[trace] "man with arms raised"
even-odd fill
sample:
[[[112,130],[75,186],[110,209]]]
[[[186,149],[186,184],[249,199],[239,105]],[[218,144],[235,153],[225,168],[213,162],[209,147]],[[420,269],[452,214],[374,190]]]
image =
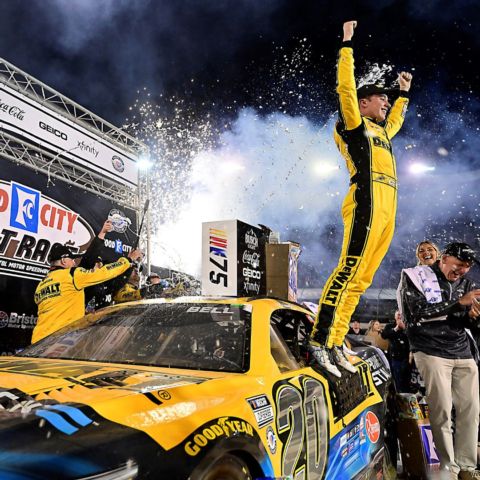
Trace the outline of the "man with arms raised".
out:
[[[391,106],[388,99],[392,92],[379,85],[368,84],[356,89],[352,41],[357,21],[350,21],[343,24],[343,43],[340,50],[337,68],[337,91],[339,98],[339,117],[334,134],[337,146],[344,157],[351,177],[349,190],[342,207],[342,217],[344,225],[344,234],[340,258],[337,266],[325,284],[319,304],[319,311],[310,339],[310,351],[314,361],[333,375],[342,377],[337,365],[354,374],[357,370],[350,364],[343,351],[342,344],[349,327],[349,323],[361,296],[372,282],[375,273],[388,250],[394,232],[397,198],[397,184],[395,158],[392,152],[391,140],[401,128],[408,103],[408,94],[411,84],[412,74],[404,72],[400,73],[398,97]]]

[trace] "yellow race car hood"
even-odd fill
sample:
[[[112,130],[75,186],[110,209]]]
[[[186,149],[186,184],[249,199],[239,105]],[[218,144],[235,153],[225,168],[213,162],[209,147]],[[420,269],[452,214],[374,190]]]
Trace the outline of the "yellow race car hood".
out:
[[[75,401],[86,402],[93,397],[98,398],[99,390],[103,392],[102,397],[110,398],[165,389],[170,389],[191,384],[201,383],[209,379],[204,373],[191,375],[177,370],[172,373],[149,367],[132,368],[128,366],[116,365],[106,365],[101,363],[29,358],[5,357],[0,360],[0,389],[16,388],[27,394],[38,398],[53,397],[58,401]],[[63,392],[65,396],[69,392],[68,398],[58,398]],[[79,392],[79,398],[75,398],[75,392]],[[88,395],[88,391],[92,391],[92,395]]]

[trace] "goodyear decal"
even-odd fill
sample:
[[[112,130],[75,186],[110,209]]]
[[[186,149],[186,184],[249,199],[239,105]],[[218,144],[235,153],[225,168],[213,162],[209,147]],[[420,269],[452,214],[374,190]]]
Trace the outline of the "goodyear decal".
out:
[[[249,423],[239,418],[233,417],[222,417],[201,427],[194,433],[190,435],[184,443],[184,449],[187,454],[191,456],[195,456],[199,453],[212,442],[220,438],[241,434],[253,437],[254,435],[254,429]]]

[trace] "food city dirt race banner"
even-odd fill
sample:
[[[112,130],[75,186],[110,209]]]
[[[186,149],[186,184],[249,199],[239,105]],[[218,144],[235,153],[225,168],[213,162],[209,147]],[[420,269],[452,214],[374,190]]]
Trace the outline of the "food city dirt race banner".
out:
[[[0,158],[0,355],[10,354],[28,345],[37,319],[37,308],[33,299],[36,286],[48,271],[47,257],[54,243],[66,244],[76,251],[84,251],[108,217],[113,220],[115,230],[107,234],[99,253],[105,264],[113,261],[130,251],[136,239],[137,224],[135,211],[121,207],[108,200],[55,179],[54,184],[44,175]]]

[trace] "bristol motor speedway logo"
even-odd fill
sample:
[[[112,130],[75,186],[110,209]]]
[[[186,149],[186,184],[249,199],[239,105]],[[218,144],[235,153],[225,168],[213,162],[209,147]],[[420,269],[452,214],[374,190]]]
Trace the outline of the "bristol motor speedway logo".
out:
[[[80,215],[64,205],[44,195],[40,191],[13,181],[9,182],[0,180],[0,274],[24,277],[34,279],[39,279],[43,277],[47,270],[46,262],[51,248],[55,243],[67,244],[75,250],[81,250],[90,242],[94,235],[90,226]]]

